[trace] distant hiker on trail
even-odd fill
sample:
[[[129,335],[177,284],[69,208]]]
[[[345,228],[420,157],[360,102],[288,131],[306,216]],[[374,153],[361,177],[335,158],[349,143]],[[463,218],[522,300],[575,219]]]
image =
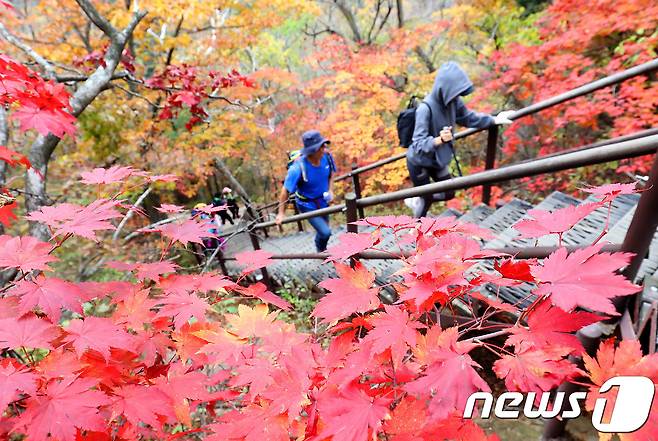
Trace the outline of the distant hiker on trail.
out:
[[[238,219],[239,209],[236,197],[232,194],[232,189],[228,187],[224,187],[222,191],[223,198],[225,199],[228,206],[228,210],[231,212],[233,219]]]
[[[300,156],[290,166],[285,180],[280,192],[278,214],[275,221],[279,226],[283,220],[285,207],[289,194],[295,194],[295,201],[300,213],[304,213],[327,207],[329,202],[333,199],[332,186],[332,175],[336,170],[333,158],[326,148],[330,141],[326,139],[316,130],[306,131],[302,136],[303,147]],[[331,235],[328,216],[321,216],[308,219],[310,223],[316,231],[315,242],[317,252],[326,251],[328,241]]]
[[[231,225],[234,225],[233,219],[231,217],[228,211],[228,203],[225,197],[219,193],[215,193],[212,200],[212,207],[220,207],[225,206],[225,208],[217,212],[221,220],[222,225],[226,225],[225,224],[228,219]]]
[[[223,245],[223,239],[218,239],[216,236],[220,234],[219,224],[219,220],[217,216],[213,216],[202,210],[208,205],[204,203],[199,203],[194,206],[191,212],[192,217],[196,217],[201,222],[207,225],[210,236],[202,238],[203,246],[203,254],[207,255],[212,254],[217,247]],[[199,254],[197,258],[200,264],[201,263]]]
[[[495,124],[511,124],[509,117],[515,111],[502,111],[497,116],[469,111],[460,98],[473,92],[473,85],[459,65],[453,62],[442,64],[436,75],[432,90],[416,109],[413,137],[407,152],[407,167],[414,186],[422,186],[430,183],[430,178],[436,182],[452,178],[448,167],[454,156],[453,143],[453,129],[456,124],[470,128],[485,128]],[[408,199],[404,202],[413,210],[414,217],[422,217],[426,215],[431,204],[436,201],[446,201],[454,197],[454,190]]]

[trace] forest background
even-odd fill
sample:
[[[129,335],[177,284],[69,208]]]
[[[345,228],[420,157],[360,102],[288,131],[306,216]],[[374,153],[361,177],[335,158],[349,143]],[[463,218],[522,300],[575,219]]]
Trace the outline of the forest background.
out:
[[[412,94],[425,94],[440,63],[455,59],[469,72],[477,88],[468,105],[482,111],[518,108],[656,57],[658,5],[648,0],[524,2],[346,1],[109,1],[0,1],[0,97],[0,223],[0,266],[3,270],[0,294],[0,436],[16,439],[165,439],[245,439],[436,439],[497,439],[458,414],[470,392],[489,389],[487,381],[505,382],[507,390],[542,391],[584,376],[593,395],[605,379],[615,375],[643,375],[658,385],[656,355],[642,356],[639,342],[606,340],[580,370],[567,357],[583,354],[583,348],[570,333],[605,318],[578,308],[615,316],[612,298],[633,294],[640,289],[617,272],[632,258],[628,253],[600,254],[601,242],[570,254],[562,247],[541,263],[499,256],[494,267],[498,274],[467,275],[477,258],[490,254],[473,237],[486,237],[485,230],[447,218],[437,223],[400,216],[363,220],[378,229],[405,230],[416,251],[405,262],[405,281],[393,285],[400,297],[394,304],[382,305],[374,274],[356,261],[351,267],[340,262],[378,243],[379,233],[342,236],[340,245],[330,251],[338,276],[319,283],[328,293],[311,308],[288,296],[293,305],[269,291],[263,283],[247,284],[248,274],[272,262],[263,250],[236,256],[244,269],[236,281],[186,265],[186,246],[206,236],[208,227],[194,218],[146,229],[140,228],[204,199],[235,178],[255,201],[273,200],[286,168],[286,151],[297,148],[300,133],[314,127],[328,136],[341,171],[396,154],[395,118]],[[658,91],[653,73],[520,120],[503,130],[499,163],[513,162],[656,126]],[[567,191],[647,173],[648,157],[513,183],[496,189],[493,200],[518,196],[532,200],[556,189]],[[614,197],[639,191],[633,183],[584,188],[602,200],[563,210],[573,222],[555,222],[553,213],[515,226],[529,238],[546,233],[561,235],[592,210],[613,206]],[[451,309],[453,299],[474,297],[487,304],[486,313],[462,326],[443,329],[438,311]],[[476,295],[483,285],[515,286],[523,282],[533,283],[536,300],[525,308]],[[366,195],[408,186],[402,161],[372,173],[364,182]],[[482,168],[483,138],[459,143],[458,152],[467,174]],[[475,338],[469,333],[486,329],[486,318],[503,311],[519,318],[498,331]],[[658,410],[652,409],[652,419],[641,431],[621,439],[648,439],[658,433]],[[499,357],[483,369],[468,354],[478,349]],[[479,200],[478,189],[462,193],[453,203],[461,209]],[[286,313],[304,316],[292,325]],[[119,240],[122,228],[134,240]]]
[[[598,1],[585,8],[581,2],[562,0],[556,2],[491,0],[461,1],[248,1],[195,2],[189,1],[142,1],[138,6],[148,12],[129,36],[113,74],[79,112],[76,136],[66,136],[54,146],[38,147],[34,132],[20,133],[3,117],[0,142],[25,153],[47,179],[47,186],[25,184],[28,208],[33,211],[45,202],[86,197],[82,194],[70,194],[71,170],[126,165],[158,174],[176,174],[179,181],[156,186],[143,205],[153,221],[162,215],[152,208],[163,202],[184,204],[207,199],[227,182],[217,167],[230,170],[255,201],[273,201],[286,170],[286,152],[298,148],[300,133],[314,127],[330,138],[340,172],[354,164],[364,165],[399,152],[394,121],[412,94],[423,96],[430,88],[436,70],[444,61],[455,60],[467,70],[477,88],[467,105],[482,112],[519,108],[655,57],[656,35],[655,5],[648,0]],[[655,126],[658,96],[651,77],[641,77],[520,120],[504,131],[499,162],[509,163]],[[108,37],[89,21],[75,1],[18,1],[14,10],[3,11],[0,50],[28,63],[72,92],[79,91],[89,75],[108,56]],[[539,177],[496,188],[493,198],[537,197],[554,188],[572,192],[583,182],[602,183],[618,172],[645,173],[648,162],[641,159],[568,173],[569,179]],[[365,195],[409,186],[404,160],[370,174],[363,185]],[[458,152],[467,174],[483,168],[484,136],[459,143]],[[98,11],[118,28],[129,23],[134,5],[128,2],[98,2]],[[478,198],[475,189],[451,203],[461,209]],[[9,176],[3,167],[0,180],[21,189],[23,176]],[[136,189],[135,199],[144,189]]]

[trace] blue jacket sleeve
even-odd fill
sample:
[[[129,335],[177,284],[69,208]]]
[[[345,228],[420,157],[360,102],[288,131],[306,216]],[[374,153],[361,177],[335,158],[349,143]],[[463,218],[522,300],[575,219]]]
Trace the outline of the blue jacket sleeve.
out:
[[[475,112],[468,109],[460,98],[457,98],[456,103],[456,123],[462,126],[470,128],[486,128],[494,124],[494,118],[488,114]]]
[[[410,149],[416,154],[421,153],[429,153],[435,151],[434,138],[429,131],[430,123],[430,113],[428,105],[422,104],[416,109],[415,118],[415,126]]]
[[[284,186],[289,193],[296,193],[298,184],[301,177],[301,170],[299,164],[295,161],[290,167],[284,182]]]

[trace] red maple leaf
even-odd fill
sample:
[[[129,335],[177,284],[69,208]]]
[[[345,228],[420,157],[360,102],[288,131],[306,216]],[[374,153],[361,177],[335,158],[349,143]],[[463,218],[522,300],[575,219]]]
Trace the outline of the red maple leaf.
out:
[[[519,350],[525,347],[531,346],[538,349],[549,346],[566,348],[580,356],[583,350],[582,345],[573,333],[588,325],[598,322],[604,318],[595,314],[584,312],[566,312],[557,307],[552,306],[546,299],[533,309],[528,317],[528,328],[515,326],[508,329],[513,333],[506,341],[506,345],[513,345]]]
[[[54,323],[58,322],[61,315],[61,309],[67,309],[82,314],[82,308],[81,304],[84,294],[76,285],[70,282],[56,278],[48,278],[40,276],[31,281],[25,280],[18,281],[15,287],[9,291],[10,294],[20,297],[19,304],[22,314],[31,310],[38,305],[48,316]]]
[[[25,131],[31,129],[36,129],[41,135],[46,136],[51,133],[59,138],[63,137],[67,132],[70,136],[74,136],[76,131],[75,124],[76,120],[74,116],[62,110],[54,108],[46,108],[40,107],[32,103],[24,102],[22,106],[11,115],[12,118],[18,120],[20,124],[20,130]]]
[[[267,286],[260,282],[249,286],[245,288],[241,287],[235,289],[246,296],[254,297],[259,299],[266,303],[274,305],[284,310],[289,310],[293,307],[291,304],[280,297],[274,294],[267,289]]]
[[[396,230],[400,228],[413,228],[414,225],[417,224],[418,220],[412,217],[404,215],[402,216],[396,216],[390,215],[388,216],[376,216],[366,217],[365,219],[355,222],[356,225],[371,226],[386,228],[391,228]]]
[[[129,293],[121,297],[116,309],[112,317],[114,323],[124,325],[134,330],[142,330],[145,324],[149,324],[155,317],[154,308],[158,301],[149,298],[150,289],[134,289]]]
[[[404,441],[422,441],[423,437],[416,437],[427,422],[428,417],[427,406],[424,400],[417,399],[413,396],[407,395],[397,404],[391,415],[391,419],[384,422],[384,431],[390,435],[394,435],[394,440],[401,439]]]
[[[54,381],[47,385],[43,393],[29,398],[25,402],[26,410],[19,418],[17,426],[25,428],[25,432],[30,440],[44,441],[54,439],[61,441],[75,441],[76,429],[103,431],[107,423],[99,413],[99,407],[110,404],[110,399],[102,391],[90,389],[96,385],[97,381],[91,378],[77,378],[69,375],[60,381]]]
[[[5,358],[0,361],[0,414],[3,414],[8,404],[18,398],[20,392],[32,395],[36,393],[37,386],[36,382],[37,376],[24,366],[10,358]]]
[[[596,357],[591,357],[587,354],[583,355],[584,366],[592,383],[589,387],[586,403],[587,410],[592,411],[598,398],[605,398],[607,402],[604,412],[603,419],[605,423],[609,421],[615,408],[618,389],[614,388],[603,395],[600,391],[601,386],[609,379],[619,376],[642,376],[652,379],[654,386],[654,395],[658,386],[658,354],[644,355],[639,340],[622,340],[616,348],[614,339],[609,339],[602,342],[597,350]],[[653,439],[658,429],[658,404],[654,398],[648,420],[641,428],[634,432],[618,435],[622,441],[641,441]]]
[[[67,334],[63,339],[63,342],[72,344],[79,358],[89,349],[94,350],[100,353],[108,360],[110,356],[110,348],[117,348],[121,349],[132,350],[134,345],[131,335],[127,333],[121,328],[115,325],[110,318],[90,317],[86,317],[84,320],[78,319],[71,320],[65,330]]]
[[[501,441],[496,434],[488,435],[477,423],[472,420],[464,420],[458,412],[440,421],[427,424],[423,431],[423,441],[434,441],[437,433],[440,433],[443,438],[457,441]]]
[[[339,244],[333,246],[328,248],[327,251],[330,256],[324,262],[345,260],[354,255],[372,247],[379,242],[379,234],[363,233],[352,233],[348,232],[338,236]]]
[[[611,301],[613,297],[635,294],[640,288],[621,275],[615,272],[628,264],[631,254],[627,253],[598,253],[603,244],[599,244],[568,254],[566,248],[560,248],[543,261],[543,266],[533,266],[532,273],[540,285],[533,291],[537,296],[550,295],[551,303],[568,312],[577,306],[612,315],[618,315]]]
[[[136,271],[136,276],[138,280],[143,280],[148,279],[156,281],[158,280],[160,275],[167,273],[175,272],[178,267],[175,263],[168,261],[164,261],[149,263],[139,263],[131,264],[115,261],[106,262],[107,267],[123,271]]]
[[[524,261],[519,261],[515,262],[511,259],[508,259],[501,262],[497,260],[494,264],[494,269],[500,273],[505,278],[515,280],[530,282],[534,282],[534,278],[531,273],[529,264]]]
[[[463,411],[469,396],[479,390],[490,392],[490,388],[487,384],[477,373],[474,368],[480,366],[467,354],[475,345],[471,343],[459,342],[457,328],[442,330],[437,326],[433,326],[419,342],[414,352],[419,361],[426,366],[422,376],[417,379],[406,384],[403,389],[412,394],[422,397],[434,394],[429,409],[434,418],[439,419],[445,418],[456,411]]]
[[[561,234],[569,230],[577,223],[597,208],[601,206],[601,203],[591,203],[575,206],[570,206],[552,211],[547,211],[536,209],[530,209],[527,214],[535,219],[523,219],[512,226],[521,233],[521,237],[532,238],[539,237],[553,233],[557,234]]]
[[[0,319],[0,347],[13,349],[22,347],[31,348],[41,348],[52,349],[51,341],[59,336],[58,328],[46,321],[38,318],[31,314],[18,318],[10,318]]]
[[[203,244],[203,238],[212,237],[216,234],[209,231],[213,228],[209,223],[197,221],[196,219],[188,219],[180,223],[171,223],[158,228],[152,231],[158,231],[164,236],[170,239],[171,243],[179,242],[183,245],[187,245],[190,242]]]
[[[369,318],[370,323],[374,326],[368,333],[363,342],[372,341],[373,344],[372,349],[375,354],[379,354],[390,348],[393,360],[396,366],[401,362],[408,349],[415,346],[418,333],[417,329],[426,328],[423,324],[414,320],[410,320],[409,315],[405,310],[397,306],[384,305],[385,312],[375,314]]]
[[[179,421],[191,427],[190,410],[188,399],[195,400],[208,400],[212,396],[207,392],[208,378],[203,372],[195,371],[187,372],[188,367],[178,363],[170,366],[166,376],[159,376],[154,381],[155,385],[166,395],[170,398],[173,405],[174,412]]]
[[[81,206],[66,203],[53,206],[47,206],[43,207],[38,211],[31,212],[27,218],[34,221],[41,222],[51,227],[54,231],[54,235],[59,235],[72,234],[87,238],[96,241],[99,239],[95,236],[95,231],[114,229],[114,227],[108,220],[122,216],[115,208],[120,202],[113,200],[99,199],[86,206]]]
[[[215,433],[206,438],[207,441],[288,441],[292,438],[289,432],[289,425],[288,418],[270,411],[270,410],[264,402],[263,405],[250,404],[239,411],[230,411],[226,413],[219,419],[220,423],[207,426]]]
[[[505,384],[508,390],[539,393],[547,391],[582,372],[570,361],[564,358],[569,353],[569,349],[560,348],[556,350],[529,349],[525,348],[510,355],[504,354],[494,364],[493,369],[498,377],[505,380]]]
[[[185,210],[181,206],[169,204],[161,204],[161,206],[160,207],[156,207],[156,210],[162,213],[168,214],[175,213],[179,213]]]
[[[206,301],[191,293],[185,292],[171,292],[165,296],[157,299],[157,304],[162,306],[158,313],[158,317],[174,317],[174,328],[179,328],[185,324],[190,318],[194,317],[198,320],[205,321],[205,312],[211,307]]]
[[[313,384],[311,378],[315,373],[316,366],[311,351],[306,348],[297,346],[293,348],[292,352],[279,358],[279,364],[280,368],[271,370],[272,384],[263,391],[262,396],[267,399],[271,400],[270,409],[274,412],[287,413],[291,423],[298,418],[304,407],[311,403],[308,396],[310,390]]]
[[[95,168],[89,172],[81,172],[81,182],[85,184],[109,184],[117,182],[122,182],[136,172],[132,167],[124,167],[115,165],[107,169],[103,168]]]
[[[238,253],[235,255],[238,265],[243,266],[247,266],[240,272],[245,275],[257,269],[262,268],[274,262],[271,258],[273,254],[264,250],[256,250],[252,251],[246,251]]]
[[[321,318],[324,323],[330,323],[347,317],[356,312],[364,313],[376,308],[379,304],[378,289],[372,287],[375,277],[364,265],[357,261],[354,269],[336,262],[335,267],[340,279],[326,279],[318,285],[330,291],[318,302],[313,311],[312,315]]]
[[[593,187],[583,188],[582,190],[586,192],[590,193],[596,196],[603,196],[602,203],[608,202],[614,199],[618,196],[621,195],[637,193],[636,182],[624,184],[618,183],[609,184]]]
[[[32,236],[14,237],[3,235],[0,238],[0,267],[19,269],[24,272],[28,272],[34,270],[50,270],[47,263],[59,260],[50,254],[51,244],[42,242]]]
[[[11,203],[0,206],[0,223],[7,227],[11,225],[13,221],[17,219],[17,217],[14,212],[17,207],[16,201]]]
[[[377,432],[382,425],[382,421],[389,413],[389,406],[392,400],[381,397],[372,398],[355,385],[353,384],[339,392],[332,389],[325,390],[319,398],[317,404],[320,417],[324,424],[322,431],[317,435],[317,439],[324,439],[330,436],[335,440],[348,441],[361,441],[374,438],[373,434]]]
[[[4,161],[10,165],[8,166],[14,167],[17,165],[22,164],[28,169],[33,168],[29,160],[26,156],[14,151],[9,149],[4,146],[0,146],[0,160]]]
[[[211,272],[200,274],[173,274],[160,279],[158,285],[165,293],[178,293],[195,292],[204,293],[221,289],[234,289],[237,285],[232,281],[223,276]]]
[[[173,410],[170,398],[157,387],[133,384],[127,384],[112,390],[113,395],[111,407],[113,415],[123,415],[133,426],[139,426],[141,422],[147,424],[156,429],[160,429],[163,423],[158,420],[158,415],[168,417],[173,417]]]

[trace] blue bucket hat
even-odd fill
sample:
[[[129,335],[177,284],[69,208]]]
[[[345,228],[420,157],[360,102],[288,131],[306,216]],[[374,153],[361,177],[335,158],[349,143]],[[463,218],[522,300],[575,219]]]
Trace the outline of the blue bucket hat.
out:
[[[329,144],[331,142],[322,136],[317,130],[312,130],[305,132],[302,136],[303,147],[300,153],[304,156],[315,153],[325,144]]]

